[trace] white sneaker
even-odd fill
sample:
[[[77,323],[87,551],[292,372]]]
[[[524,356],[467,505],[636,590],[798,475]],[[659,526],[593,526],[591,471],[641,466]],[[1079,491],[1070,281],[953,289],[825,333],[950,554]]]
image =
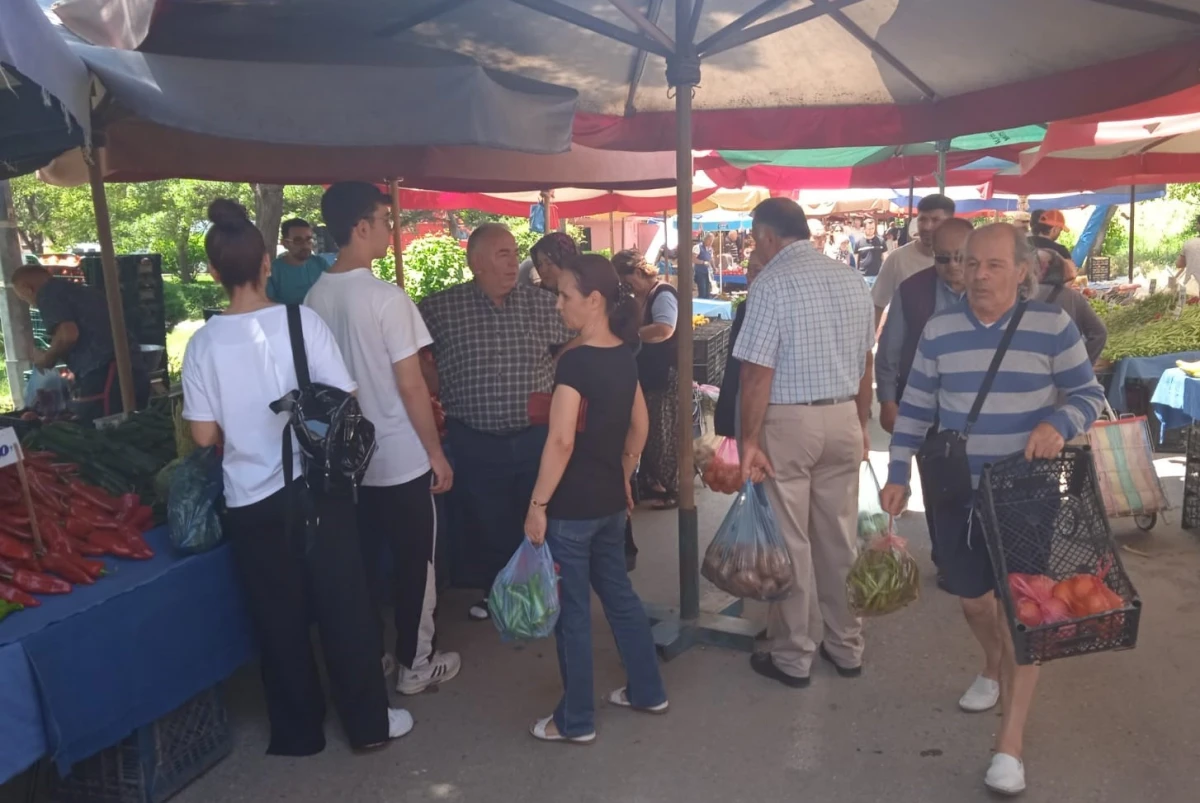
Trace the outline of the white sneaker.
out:
[[[414,728],[414,722],[412,717],[407,710],[402,709],[388,708],[389,739],[397,739],[409,733]]]
[[[419,694],[431,686],[453,679],[461,670],[461,658],[457,652],[436,652],[429,662],[419,669],[414,670],[401,666],[396,689],[400,694],[407,695]]]
[[[477,602],[470,606],[468,613],[469,618],[474,621],[487,621],[491,616],[488,604],[488,600],[486,598]]]
[[[993,757],[985,778],[985,785],[991,790],[998,793],[1011,796],[1020,795],[1026,788],[1024,765],[1022,761],[1011,755],[997,752]]]
[[[996,681],[979,675],[959,701],[960,708],[966,712],[977,713],[983,712],[994,708],[1000,700],[1000,684]]]

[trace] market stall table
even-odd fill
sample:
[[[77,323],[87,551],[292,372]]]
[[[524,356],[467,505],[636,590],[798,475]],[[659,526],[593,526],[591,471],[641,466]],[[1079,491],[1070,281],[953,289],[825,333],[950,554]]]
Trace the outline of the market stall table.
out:
[[[718,300],[694,298],[692,301],[693,312],[699,315],[703,315],[710,318],[719,318],[731,321],[733,320],[733,310],[731,302]]]
[[[1144,380],[1157,381],[1169,369],[1175,369],[1177,360],[1190,361],[1200,360],[1200,351],[1188,351],[1149,357],[1132,357],[1119,360],[1114,364],[1111,384],[1108,389],[1108,398],[1110,406],[1118,413],[1129,412],[1146,412],[1144,411],[1130,411],[1126,399],[1124,389],[1127,383],[1134,380]]]
[[[1183,528],[1189,530],[1200,529],[1200,427],[1196,422],[1200,421],[1200,379],[1189,376],[1177,368],[1171,368],[1163,372],[1151,401],[1154,412],[1165,430],[1188,426],[1182,522]]]
[[[76,763],[123,739],[136,728],[160,718],[199,693],[216,685],[252,657],[254,641],[228,546],[201,555],[182,557],[172,549],[164,526],[145,534],[157,556],[147,561],[104,559],[111,572],[91,586],[78,586],[68,595],[40,598],[42,606],[12,614],[0,624],[0,783],[18,774],[44,756],[49,756],[63,775]]]

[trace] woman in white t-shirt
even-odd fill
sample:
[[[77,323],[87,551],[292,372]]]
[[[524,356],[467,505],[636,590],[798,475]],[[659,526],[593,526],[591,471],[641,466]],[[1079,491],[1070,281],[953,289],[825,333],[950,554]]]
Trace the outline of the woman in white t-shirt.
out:
[[[271,302],[264,291],[271,265],[263,239],[240,205],[222,198],[211,204],[205,246],[212,276],[224,285],[231,302],[223,314],[211,318],[189,343],[183,363],[184,415],[198,446],[222,444],[225,505],[223,523],[258,639],[271,733],[268,754],[307,756],[324,750],[325,701],[309,636],[310,614],[317,618],[333,699],[352,747],[376,747],[411,730],[412,718],[405,710],[389,709],[385,680],[380,663],[381,647],[356,540],[352,502],[307,495],[299,479],[286,490],[282,452],[287,416],[271,412],[269,405],[297,387],[285,307]],[[355,391],[330,331],[317,314],[301,307],[304,338],[312,381]],[[305,502],[315,507],[320,522],[310,534],[305,515],[287,515],[305,508]],[[298,459],[292,476],[301,477]]]

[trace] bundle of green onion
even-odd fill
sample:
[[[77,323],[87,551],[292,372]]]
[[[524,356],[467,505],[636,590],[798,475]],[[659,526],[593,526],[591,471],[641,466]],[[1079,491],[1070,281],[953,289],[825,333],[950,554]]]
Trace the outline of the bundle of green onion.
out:
[[[857,616],[879,616],[898,611],[918,598],[920,585],[919,568],[915,560],[907,551],[903,540],[893,535],[885,535],[871,543],[869,547],[861,550],[847,577],[846,582],[850,605]]]

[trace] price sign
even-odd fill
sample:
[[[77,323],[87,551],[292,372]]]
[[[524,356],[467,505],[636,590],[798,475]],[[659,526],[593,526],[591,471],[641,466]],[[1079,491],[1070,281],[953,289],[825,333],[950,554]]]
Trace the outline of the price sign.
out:
[[[0,429],[0,467],[4,467],[12,465],[16,463],[20,460],[20,448],[18,439],[15,430],[10,427]]]
[[[1106,256],[1091,256],[1088,260],[1088,271],[1089,279],[1093,281],[1109,281],[1111,269],[1111,258]]]

